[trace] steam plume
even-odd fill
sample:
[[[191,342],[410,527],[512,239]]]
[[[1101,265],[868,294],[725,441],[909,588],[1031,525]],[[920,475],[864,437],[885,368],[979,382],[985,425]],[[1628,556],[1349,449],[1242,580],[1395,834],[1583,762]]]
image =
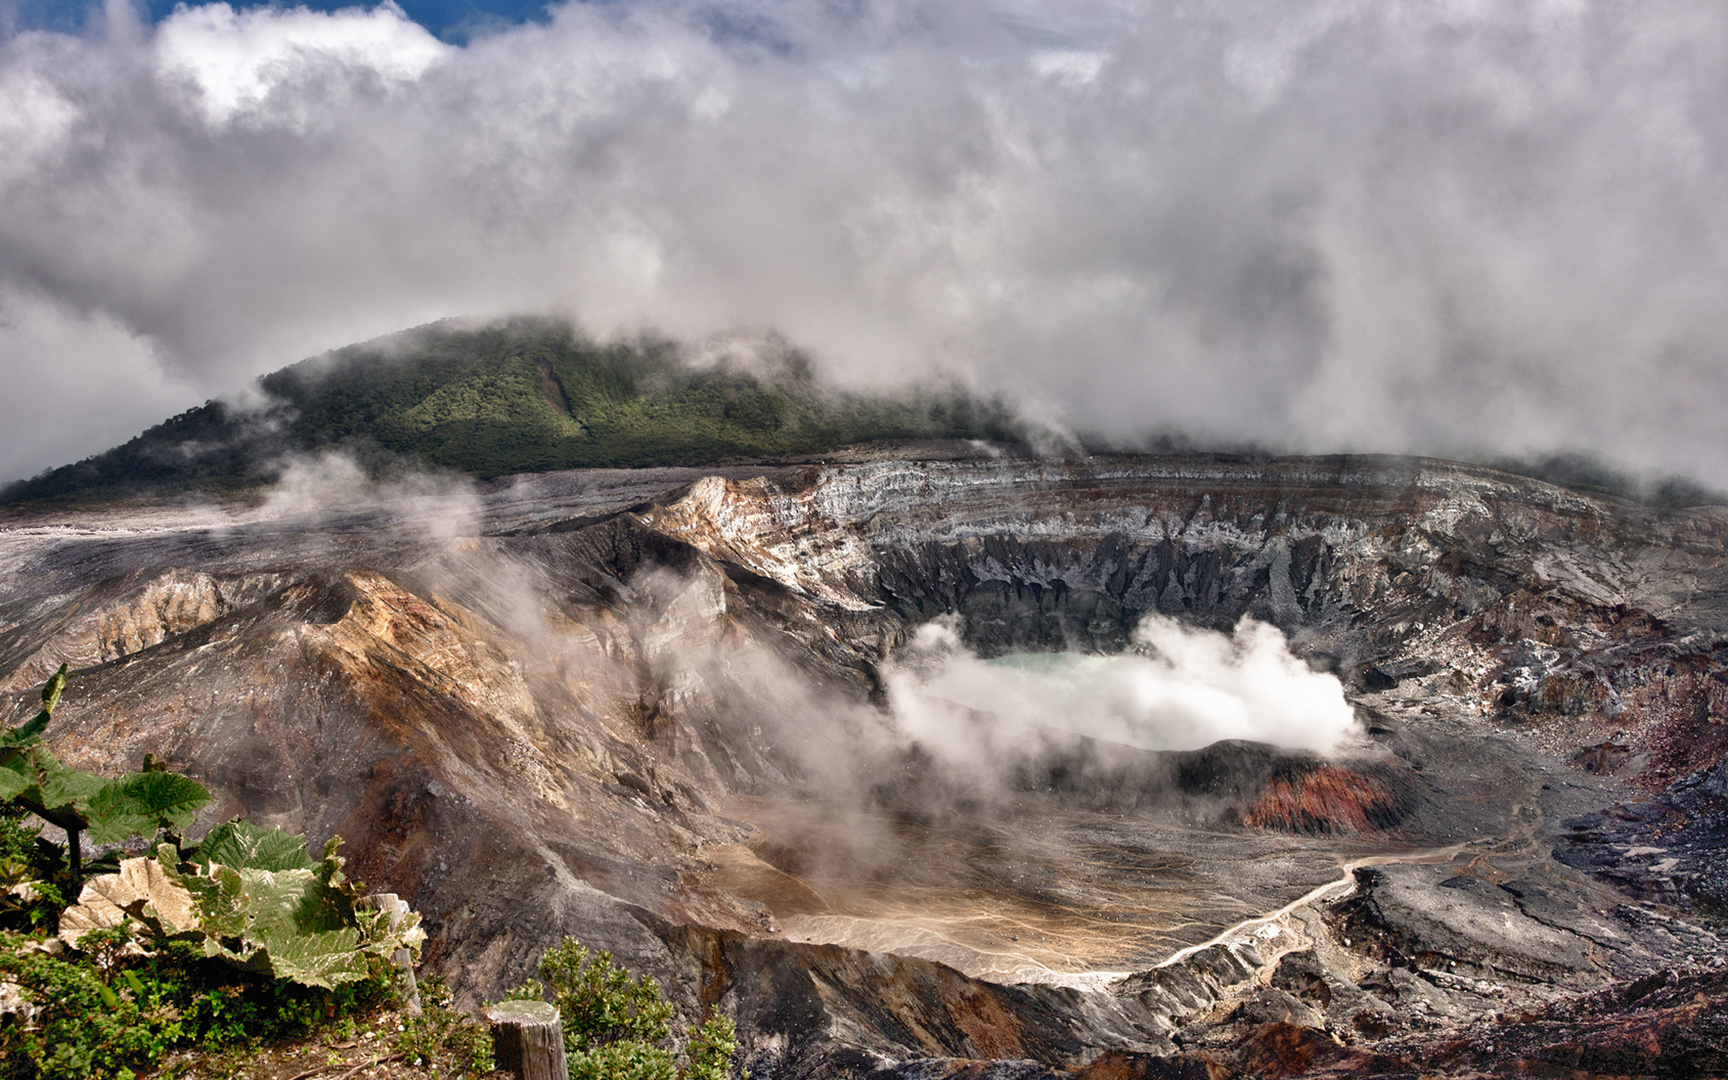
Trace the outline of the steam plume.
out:
[[[1132,651],[1114,657],[1061,653],[983,661],[964,647],[950,622],[924,624],[888,677],[891,707],[902,732],[940,759],[961,766],[1018,759],[1056,735],[1076,735],[1146,750],[1192,750],[1226,739],[1257,741],[1330,755],[1359,732],[1337,678],[1312,671],[1289,651],[1285,637],[1277,628],[1244,617],[1231,635],[1184,626],[1164,616],[1145,617],[1134,633]]]

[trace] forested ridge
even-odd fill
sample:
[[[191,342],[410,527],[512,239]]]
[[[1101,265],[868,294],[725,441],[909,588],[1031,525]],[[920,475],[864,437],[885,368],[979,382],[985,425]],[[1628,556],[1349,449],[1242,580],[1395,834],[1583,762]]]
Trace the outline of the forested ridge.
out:
[[[1015,440],[1020,426],[1005,405],[949,390],[871,396],[839,392],[819,383],[802,354],[776,343],[698,364],[683,345],[661,338],[597,343],[562,321],[518,319],[485,326],[439,323],[334,351],[262,376],[263,405],[247,408],[215,400],[169,419],[117,448],[7,486],[5,503],[199,492],[230,494],[270,483],[294,454],[342,449],[375,475],[424,465],[458,470],[482,479],[504,474],[586,467],[647,467],[818,453],[862,442],[940,437]]]

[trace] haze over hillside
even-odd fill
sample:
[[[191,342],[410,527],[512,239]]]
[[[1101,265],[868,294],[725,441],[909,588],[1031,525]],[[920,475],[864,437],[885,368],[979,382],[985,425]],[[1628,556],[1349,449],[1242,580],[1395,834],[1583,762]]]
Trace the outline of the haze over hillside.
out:
[[[443,322],[334,351],[265,375],[251,404],[212,401],[167,420],[119,447],[4,488],[0,496],[9,502],[79,497],[107,498],[192,492],[231,493],[273,481],[294,461],[309,454],[340,452],[374,475],[432,466],[480,477],[583,467],[644,467],[816,453],[859,442],[921,438],[1016,439],[1021,426],[1005,407],[950,390],[888,395],[846,394],[818,384],[803,356],[773,339],[739,340],[702,358],[664,338],[597,344],[559,320],[518,319],[490,324]]]
[[[0,503],[18,504],[163,496],[255,494],[293,468],[338,454],[336,469],[377,479],[430,469],[481,478],[579,468],[623,468],[782,460],[874,444],[869,453],[929,453],[917,440],[975,440],[997,444],[965,452],[996,453],[1007,446],[1065,454],[1149,448],[1094,432],[1071,436],[1029,421],[999,399],[984,399],[948,385],[873,394],[839,391],[816,377],[806,356],[775,336],[737,337],[696,348],[659,337],[596,343],[563,319],[519,318],[495,321],[447,320],[332,351],[259,377],[251,394],[189,409],[102,453],[0,487]],[[1728,504],[1728,496],[1683,477],[1638,477],[1590,455],[1566,454],[1490,461],[1494,466],[1582,491],[1670,507]],[[1211,450],[1265,456],[1260,447],[1216,445]]]

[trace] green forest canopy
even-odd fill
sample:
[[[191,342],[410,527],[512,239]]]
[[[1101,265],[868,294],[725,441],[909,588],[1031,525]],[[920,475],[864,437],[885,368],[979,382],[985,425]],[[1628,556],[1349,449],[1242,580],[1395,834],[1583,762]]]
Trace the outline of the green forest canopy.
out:
[[[750,365],[728,360],[694,365],[680,345],[660,338],[598,344],[562,321],[518,319],[485,327],[445,321],[335,351],[261,377],[267,405],[249,411],[215,400],[172,418],[119,447],[9,486],[0,498],[9,503],[78,498],[112,498],[190,491],[234,493],[272,482],[291,453],[343,449],[376,475],[420,464],[455,469],[483,479],[510,473],[589,467],[643,467],[820,453],[856,443],[938,437],[1018,440],[1020,426],[1004,404],[949,391],[870,396],[840,393],[817,382],[801,354],[779,345]]]

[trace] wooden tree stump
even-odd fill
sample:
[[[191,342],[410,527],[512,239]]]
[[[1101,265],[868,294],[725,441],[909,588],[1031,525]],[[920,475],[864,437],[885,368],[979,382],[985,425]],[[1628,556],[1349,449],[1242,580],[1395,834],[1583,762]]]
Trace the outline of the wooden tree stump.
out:
[[[522,1080],[568,1080],[569,1073],[559,1012],[554,1005],[537,1001],[505,1001],[486,1007],[485,1014],[492,1031],[494,1051],[494,1067]]]
[[[413,1018],[423,1015],[411,953],[406,948],[395,950],[392,960],[404,975],[403,996],[405,1013]],[[378,893],[361,897],[356,905],[368,909],[388,912],[390,929],[395,932],[400,926],[402,921],[411,910],[408,904],[395,893]]]

